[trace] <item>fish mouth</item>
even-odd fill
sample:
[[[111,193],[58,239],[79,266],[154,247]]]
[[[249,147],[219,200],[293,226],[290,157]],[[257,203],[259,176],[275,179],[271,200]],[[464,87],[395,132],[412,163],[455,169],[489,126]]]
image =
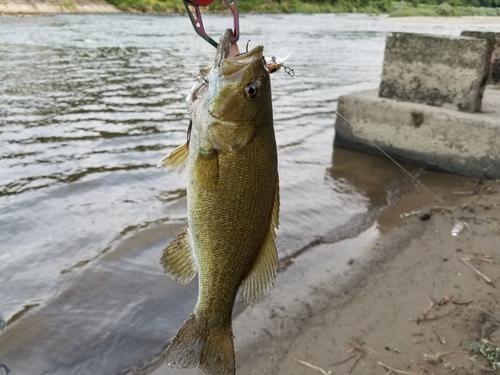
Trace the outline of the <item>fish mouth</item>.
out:
[[[217,49],[214,66],[220,70],[220,75],[227,77],[239,72],[236,77],[232,77],[237,79],[241,76],[245,69],[252,65],[255,61],[263,59],[263,46],[259,45],[253,48],[252,50],[240,53],[237,43],[231,44],[234,35],[232,29],[226,29],[221,35]]]
[[[215,66],[219,66],[223,60],[229,57],[233,57],[239,54],[239,49],[237,43],[231,44],[234,35],[232,29],[226,29],[222,34],[219,41],[216,54],[215,61]]]

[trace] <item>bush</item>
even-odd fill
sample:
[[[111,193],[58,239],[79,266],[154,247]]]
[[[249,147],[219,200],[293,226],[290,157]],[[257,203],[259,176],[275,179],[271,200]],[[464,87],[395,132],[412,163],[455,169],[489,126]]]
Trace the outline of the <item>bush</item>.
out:
[[[401,12],[406,11],[408,7],[406,3],[403,1],[399,1],[401,2],[398,2],[394,5],[392,7],[392,11],[397,12]]]
[[[365,7],[363,10],[364,13],[371,15],[378,15],[380,14],[380,10],[370,5],[370,6]]]
[[[378,5],[379,8],[382,12],[386,13],[390,13],[392,10],[392,4],[391,0],[382,0]]]
[[[452,6],[449,4],[445,2],[436,7],[436,13],[440,16],[458,16],[459,14],[457,10]]]

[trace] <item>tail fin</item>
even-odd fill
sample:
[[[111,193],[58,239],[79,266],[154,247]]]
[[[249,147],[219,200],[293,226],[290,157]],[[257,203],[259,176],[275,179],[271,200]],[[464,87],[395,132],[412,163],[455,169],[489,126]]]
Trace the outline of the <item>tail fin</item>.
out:
[[[199,367],[207,375],[235,375],[235,363],[232,331],[232,327],[209,326],[206,321],[196,317],[195,313],[192,313],[181,327],[170,343],[166,351],[166,361],[170,366],[178,368],[186,368]]]

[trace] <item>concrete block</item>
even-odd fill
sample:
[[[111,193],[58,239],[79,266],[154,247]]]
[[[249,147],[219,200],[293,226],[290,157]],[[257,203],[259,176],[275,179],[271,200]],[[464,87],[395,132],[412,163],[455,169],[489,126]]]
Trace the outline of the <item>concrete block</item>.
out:
[[[490,73],[488,83],[493,84],[500,84],[500,33],[496,32],[490,32],[468,31],[462,31],[461,36],[477,38],[484,39],[488,41],[491,45],[493,51],[491,56],[490,65]]]
[[[342,96],[339,98],[338,111],[347,121],[337,116],[336,125],[335,144],[344,147],[381,156],[384,155],[372,144],[374,143],[397,160],[468,176],[492,178],[500,178],[500,89],[488,88],[485,92],[483,104],[483,113],[468,113],[414,103],[404,102],[379,97],[376,90]]]
[[[425,104],[469,112],[479,111],[481,107],[482,95],[488,78],[491,47],[487,41],[473,38],[441,36],[405,33],[393,33],[388,35],[386,42],[382,79],[379,89],[380,97]]]

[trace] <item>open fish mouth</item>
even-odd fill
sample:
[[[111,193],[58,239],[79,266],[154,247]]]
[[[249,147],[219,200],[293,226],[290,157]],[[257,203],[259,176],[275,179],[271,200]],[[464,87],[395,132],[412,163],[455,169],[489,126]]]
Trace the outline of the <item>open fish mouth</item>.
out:
[[[214,68],[219,69],[219,75],[228,77],[233,75],[238,72],[242,72],[256,61],[261,60],[265,62],[263,55],[263,46],[259,45],[253,48],[252,50],[241,53],[240,52],[237,44],[231,44],[231,40],[233,39],[233,31],[227,28],[221,36],[217,49]],[[231,77],[236,79],[239,77]]]
[[[237,43],[231,44],[233,37],[233,31],[230,29],[226,29],[221,35],[217,49],[215,60],[215,66],[219,66],[224,59],[237,56],[239,53],[239,49]]]

